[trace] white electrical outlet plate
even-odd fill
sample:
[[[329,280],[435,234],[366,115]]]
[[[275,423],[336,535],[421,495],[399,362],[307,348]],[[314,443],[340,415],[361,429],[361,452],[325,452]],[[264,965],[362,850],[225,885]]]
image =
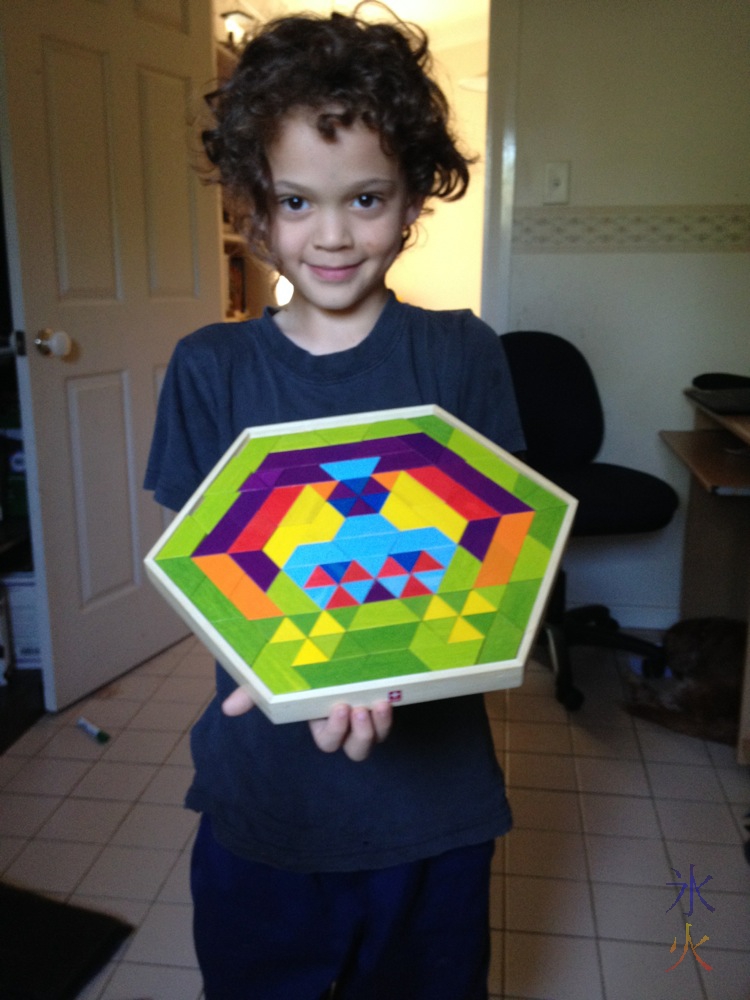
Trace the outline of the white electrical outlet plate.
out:
[[[544,204],[567,204],[569,200],[570,172],[570,163],[566,161],[548,162],[545,167]]]

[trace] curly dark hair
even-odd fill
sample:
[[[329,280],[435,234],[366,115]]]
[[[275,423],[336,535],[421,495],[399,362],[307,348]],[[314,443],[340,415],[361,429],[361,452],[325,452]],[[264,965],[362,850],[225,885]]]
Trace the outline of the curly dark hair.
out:
[[[359,122],[379,133],[383,151],[399,159],[411,197],[457,199],[466,192],[472,160],[460,151],[449,124],[449,106],[445,95],[430,75],[431,63],[426,35],[422,29],[399,20],[371,22],[360,17],[361,2],[351,16],[334,13],[327,17],[308,14],[283,17],[267,23],[248,43],[231,78],[206,98],[214,120],[202,134],[204,149],[213,168],[211,178],[224,186],[235,226],[247,235],[255,252],[267,257],[266,235],[273,205],[271,176],[266,151],[276,138],[282,120],[294,110],[307,109],[317,116],[317,129],[326,140],[335,142],[338,129]]]

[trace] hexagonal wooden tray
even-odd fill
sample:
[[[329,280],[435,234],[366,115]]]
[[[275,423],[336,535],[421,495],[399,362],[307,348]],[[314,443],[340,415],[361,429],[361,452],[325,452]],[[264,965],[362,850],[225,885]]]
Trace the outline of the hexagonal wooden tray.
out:
[[[384,698],[400,704],[519,686],[574,516],[576,500],[438,406],[422,406],[246,429],[226,453],[146,557],[145,566],[153,583],[239,684],[249,687],[262,710],[276,723],[321,717],[338,701],[367,705]]]

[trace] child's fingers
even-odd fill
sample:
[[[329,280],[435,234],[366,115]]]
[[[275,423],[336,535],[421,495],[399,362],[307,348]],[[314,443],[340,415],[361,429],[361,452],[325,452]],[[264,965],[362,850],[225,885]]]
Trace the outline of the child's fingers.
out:
[[[365,708],[359,707],[351,710],[350,717],[350,730],[343,743],[343,750],[350,759],[358,762],[367,758],[377,741],[376,731],[372,716],[369,710]]]
[[[349,730],[349,717],[350,711],[348,705],[338,704],[332,709],[327,718],[313,720],[309,723],[313,738],[318,748],[323,751],[329,753],[334,752],[342,746]]]
[[[234,692],[226,698],[222,704],[222,711],[228,716],[238,716],[247,712],[253,708],[255,703],[248,690],[244,688],[237,688]]]
[[[384,741],[389,735],[393,721],[393,709],[391,704],[386,701],[382,701],[373,705],[371,711],[376,740],[379,743]]]

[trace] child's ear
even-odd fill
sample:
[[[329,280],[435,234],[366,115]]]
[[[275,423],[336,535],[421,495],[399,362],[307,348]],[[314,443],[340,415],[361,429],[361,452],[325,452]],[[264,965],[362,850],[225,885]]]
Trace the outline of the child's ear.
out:
[[[425,197],[421,195],[417,195],[408,202],[405,211],[405,216],[404,223],[406,227],[410,226],[417,221],[423,210],[425,201]]]

